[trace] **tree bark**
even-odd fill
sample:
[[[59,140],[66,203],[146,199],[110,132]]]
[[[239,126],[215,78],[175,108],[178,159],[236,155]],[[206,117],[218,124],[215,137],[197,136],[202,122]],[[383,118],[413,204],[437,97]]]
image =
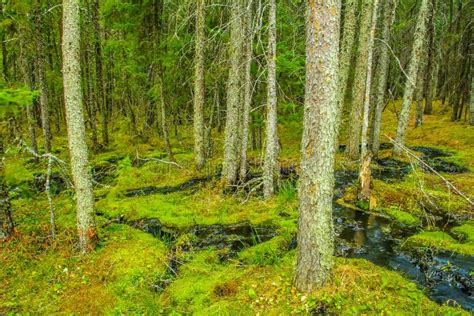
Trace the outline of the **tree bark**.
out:
[[[205,94],[204,71],[205,32],[205,0],[197,0],[196,21],[195,61],[195,70],[194,93],[194,150],[197,169],[201,169],[204,165],[205,161],[204,134],[204,104]]]
[[[271,197],[274,193],[276,184],[279,177],[278,154],[279,151],[277,123],[277,97],[276,74],[276,4],[275,0],[270,0],[269,12],[268,47],[267,59],[268,63],[267,103],[266,134],[266,145],[263,175],[263,187],[264,197],[267,198]]]
[[[363,107],[365,91],[365,87],[367,71],[368,49],[368,41],[370,30],[372,11],[372,0],[362,0],[361,12],[362,12],[359,35],[358,52],[355,71],[353,87],[352,88],[352,102],[350,116],[350,121],[347,146],[346,151],[347,156],[352,159],[358,159],[360,155],[360,149],[359,151],[362,123]]]
[[[79,0],[63,0],[63,71],[64,93],[69,146],[72,173],[74,186],[76,194],[77,212],[77,222],[79,238],[79,250],[84,253],[94,249],[97,239],[97,233],[94,215],[94,200],[91,181],[91,176],[88,164],[88,152],[86,141],[85,128],[82,109],[83,103],[81,90],[80,69],[80,23]]]
[[[299,187],[299,195],[300,199],[297,244],[297,263],[295,279],[296,287],[301,291],[310,292],[314,289],[322,286],[330,279],[333,266],[334,236],[332,214],[332,204],[334,180],[334,171],[336,112],[338,104],[338,57],[339,45],[340,1],[328,1],[308,0],[306,16],[306,81],[304,122],[302,144],[301,176]]]
[[[367,69],[365,83],[365,92],[363,110],[363,114],[361,138],[361,150],[359,178],[359,198],[369,202],[370,196],[370,189],[371,177],[370,166],[371,156],[368,149],[368,131],[369,123],[370,103],[372,79],[373,48],[374,44],[375,32],[377,22],[378,0],[373,0],[372,9],[372,20],[367,45],[368,49],[367,62]]]
[[[424,83],[424,95],[425,101],[424,114],[428,115],[432,114],[432,98],[433,96],[432,85],[434,69],[435,43],[435,16],[436,0],[431,0],[430,3],[429,16],[428,39],[428,44],[427,51],[428,49],[427,66],[426,65],[427,70],[426,75]]]
[[[336,148],[338,145],[339,127],[340,125],[348,82],[353,49],[356,36],[355,30],[356,26],[356,12],[358,5],[358,0],[346,0],[344,7],[344,21],[342,33],[341,48],[339,56],[339,69],[338,73],[339,79],[339,87],[337,116],[336,139]]]
[[[388,46],[390,41],[390,36],[391,30],[395,17],[397,2],[396,0],[389,0],[384,2],[383,28],[380,36],[382,41],[380,48],[379,63],[375,75],[377,85],[376,88],[376,95],[372,135],[372,152],[374,156],[377,156],[380,148],[380,133],[382,118],[382,114],[385,103],[385,95],[387,87],[388,71],[390,63],[389,62],[389,50]]]
[[[230,66],[227,90],[227,103],[224,148],[224,156],[222,176],[226,184],[232,184],[236,182],[237,177],[237,173],[240,163],[241,134],[239,130],[240,122],[240,115],[242,111],[240,90],[242,82],[242,57],[243,53],[242,14],[244,6],[244,0],[237,0],[231,2],[230,41]]]
[[[242,130],[241,141],[240,173],[240,180],[245,181],[247,173],[247,154],[249,135],[250,114],[252,102],[252,79],[251,72],[254,32],[252,22],[252,10],[253,0],[248,0],[246,12],[244,19],[244,26],[246,31],[245,35],[244,48],[244,91],[243,104],[242,123],[241,132]]]
[[[415,89],[420,61],[423,51],[423,43],[426,32],[426,21],[428,10],[428,0],[422,0],[417,19],[416,29],[414,35],[413,46],[407,74],[408,77],[406,81],[403,98],[402,108],[400,112],[397,129],[397,133],[394,146],[393,153],[396,156],[401,155],[402,151],[402,147],[404,144],[406,130],[408,125],[410,110],[413,99],[413,94]]]

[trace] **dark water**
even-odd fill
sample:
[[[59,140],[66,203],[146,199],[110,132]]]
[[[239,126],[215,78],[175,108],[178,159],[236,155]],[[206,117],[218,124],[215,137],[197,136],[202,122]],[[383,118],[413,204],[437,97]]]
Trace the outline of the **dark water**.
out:
[[[474,312],[474,278],[472,274],[474,267],[474,257],[443,252],[439,253],[409,253],[400,251],[400,244],[404,238],[409,236],[410,232],[398,232],[398,236],[392,232],[393,222],[387,218],[341,206],[335,202],[333,208],[336,234],[340,240],[336,243],[340,247],[336,250],[336,254],[354,258],[364,258],[376,264],[401,273],[418,284],[421,288],[425,289],[428,296],[438,303],[444,303],[448,301],[454,301],[468,311]],[[339,198],[347,187],[357,179],[357,174],[346,172],[336,172],[336,184],[335,199]],[[393,180],[392,171],[386,171],[379,174],[383,181]]]

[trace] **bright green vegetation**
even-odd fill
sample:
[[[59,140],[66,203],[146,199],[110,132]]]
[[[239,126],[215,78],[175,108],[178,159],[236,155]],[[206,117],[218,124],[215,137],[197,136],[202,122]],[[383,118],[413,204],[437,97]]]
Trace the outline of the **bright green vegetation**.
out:
[[[413,247],[434,248],[447,251],[468,255],[474,255],[474,243],[472,242],[461,243],[457,241],[447,233],[439,231],[428,231],[419,233],[408,238],[404,246],[409,248]]]
[[[146,196],[124,197],[124,191],[150,186],[161,187],[178,185],[192,179],[215,174],[220,162],[220,151],[200,173],[190,167],[193,161],[191,136],[183,133],[175,157],[182,168],[151,160],[140,164],[135,163],[136,151],[141,158],[163,156],[163,143],[157,138],[151,138],[147,144],[137,143],[119,133],[108,151],[91,155],[92,165],[117,168],[115,174],[106,185],[95,185],[97,212],[103,214],[97,217],[101,241],[96,252],[83,257],[77,256],[74,202],[70,189],[54,196],[58,235],[56,243],[46,238],[49,232],[47,202],[45,193],[29,194],[27,181],[31,181],[34,173],[44,173],[45,161],[37,165],[29,163],[31,157],[27,152],[8,151],[6,158],[6,178],[11,187],[21,184],[23,194],[12,200],[19,236],[0,246],[0,279],[7,281],[0,288],[0,312],[26,313],[125,314],[193,313],[198,314],[272,314],[309,313],[321,309],[338,314],[396,314],[401,310],[416,314],[466,314],[463,310],[435,304],[412,282],[401,275],[363,260],[337,258],[332,284],[305,297],[292,286],[295,252],[287,250],[296,231],[298,196],[294,183],[282,182],[278,195],[267,201],[243,191],[236,194],[223,194],[218,179],[193,186],[187,190]],[[196,224],[230,224],[247,221],[255,225],[273,225],[279,236],[239,251],[225,261],[228,250],[208,249],[188,252],[183,250],[194,238],[192,234],[183,234],[173,243],[177,250],[173,253],[167,243],[129,226],[108,222],[122,215],[129,221],[145,218],[158,218],[164,225],[186,231]],[[373,181],[374,208],[369,211],[386,215],[402,226],[419,226],[424,214],[420,210],[419,179],[423,180],[425,192],[429,192],[434,214],[465,214],[468,207],[459,197],[447,191],[445,185],[432,175],[420,172],[416,175],[410,174],[402,181],[390,183],[378,180]],[[422,232],[408,239],[406,246],[432,247],[467,254],[473,254],[473,226],[471,220],[451,229],[452,236],[459,236],[460,242],[444,232]],[[284,154],[282,166],[298,165],[299,145],[296,127],[290,124],[280,127],[288,133],[282,135]],[[456,185],[469,194],[472,174],[445,175],[456,180]],[[66,138],[56,137],[52,146],[61,150],[56,155],[67,162]],[[355,170],[357,166],[338,153],[336,165],[339,170]],[[346,206],[354,208],[355,186],[351,186],[345,194]],[[176,277],[167,269],[172,254],[180,263]],[[459,157],[471,155],[467,145],[458,149]],[[250,161],[258,161],[259,151],[251,151]],[[58,165],[54,171],[61,171]]]
[[[472,221],[468,222],[467,222],[460,226],[455,227],[451,229],[451,232],[460,236],[461,236],[462,241],[463,240],[467,243],[474,243],[474,224]]]
[[[396,207],[392,206],[386,210],[387,214],[391,216],[394,220],[394,221],[403,225],[410,226],[416,226],[420,224],[420,219],[413,215],[407,212],[401,210]]]

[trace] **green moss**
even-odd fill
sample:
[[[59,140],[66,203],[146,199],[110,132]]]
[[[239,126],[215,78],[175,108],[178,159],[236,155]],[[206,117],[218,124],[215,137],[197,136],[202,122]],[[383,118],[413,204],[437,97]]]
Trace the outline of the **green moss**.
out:
[[[384,211],[393,218],[396,222],[406,226],[418,226],[421,222],[419,218],[407,212],[401,210],[397,207],[396,206],[392,206]]]
[[[440,231],[433,231],[431,232],[422,232],[412,236],[408,238],[404,246],[408,248],[417,247],[430,247],[442,250],[449,251],[462,254],[470,255],[474,255],[474,244],[468,243],[463,244],[458,242],[448,234]]]
[[[247,248],[240,252],[238,256],[240,260],[248,264],[252,264],[269,265],[273,264],[277,262],[281,259],[283,254],[287,251],[288,245],[290,241],[288,237],[281,236],[277,236],[268,241],[259,244],[252,247]]]
[[[451,229],[451,232],[457,235],[460,235],[465,242],[468,243],[474,243],[474,222],[467,222],[463,224],[463,225],[455,227]]]

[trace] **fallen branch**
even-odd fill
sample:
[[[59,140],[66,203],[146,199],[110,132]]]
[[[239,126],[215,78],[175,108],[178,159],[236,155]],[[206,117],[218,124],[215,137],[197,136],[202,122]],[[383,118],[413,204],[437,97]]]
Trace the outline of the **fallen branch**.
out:
[[[474,202],[465,194],[461,191],[451,182],[420,158],[413,153],[409,148],[402,144],[398,142],[397,142],[389,136],[385,134],[384,135],[389,141],[395,145],[399,146],[408,156],[413,158],[415,159],[421,164],[427,168],[436,175],[444,181],[449,188],[450,188],[456,193],[463,198],[472,206],[474,206]]]

